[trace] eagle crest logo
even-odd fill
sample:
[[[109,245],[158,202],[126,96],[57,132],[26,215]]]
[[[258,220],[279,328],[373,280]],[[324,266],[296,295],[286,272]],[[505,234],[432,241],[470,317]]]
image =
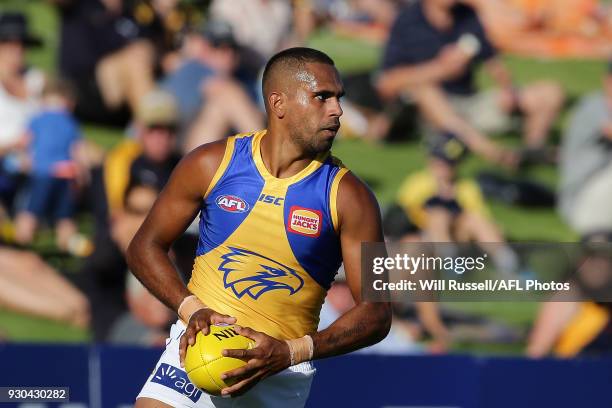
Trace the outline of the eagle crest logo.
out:
[[[304,279],[293,269],[255,252],[244,249],[229,246],[230,252],[222,256],[222,261],[218,269],[224,274],[223,279],[225,289],[229,288],[233,291],[237,298],[241,298],[246,295],[254,299],[258,299],[262,294],[275,290],[287,290],[291,296],[304,286]]]

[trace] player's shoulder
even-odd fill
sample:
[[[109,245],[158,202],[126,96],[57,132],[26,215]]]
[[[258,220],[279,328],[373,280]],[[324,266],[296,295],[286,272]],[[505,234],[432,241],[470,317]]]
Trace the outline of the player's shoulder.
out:
[[[375,196],[367,184],[352,172],[348,168],[340,180],[336,199],[337,203],[338,213],[340,221],[344,218],[354,216],[359,217],[369,212],[379,212],[378,203]]]
[[[229,143],[229,138],[225,138],[225,139],[201,145],[194,149],[182,159],[183,165],[194,166],[206,171],[214,171],[218,168],[222,161]]]
[[[228,143],[228,139],[225,139],[198,146],[183,157],[173,171],[172,175],[168,184],[186,192],[191,197],[201,199],[213,181],[223,160]]]
[[[339,184],[336,200],[336,210],[338,231],[342,234],[347,234],[350,236],[363,236],[362,234],[372,233],[370,238],[374,239],[375,234],[378,240],[381,221],[381,215],[379,206],[375,196],[366,183],[350,171],[346,171]]]
[[[335,176],[335,182],[339,184],[338,191],[338,195],[342,194],[343,195],[354,196],[363,194],[369,191],[369,189],[365,183],[353,173],[350,170],[340,159],[332,154],[330,154],[325,162],[330,166],[337,169]]]
[[[254,132],[230,136],[221,140],[201,145],[194,149],[183,158],[179,165],[179,177],[188,178],[187,182],[201,184],[207,192],[211,189],[230,164],[238,141],[252,136],[256,133]],[[200,177],[194,177],[194,173],[200,175]]]
[[[344,197],[350,199],[353,201],[361,202],[365,200],[370,200],[373,196],[372,192],[365,182],[348,169],[344,168],[346,172],[340,181],[338,192],[339,199]]]
[[[209,143],[199,146],[186,156],[194,156],[191,160],[196,161],[207,170],[211,170],[214,171],[220,167],[228,165],[237,144],[242,143],[242,141],[254,136],[259,132],[249,132],[236,134],[215,142]]]

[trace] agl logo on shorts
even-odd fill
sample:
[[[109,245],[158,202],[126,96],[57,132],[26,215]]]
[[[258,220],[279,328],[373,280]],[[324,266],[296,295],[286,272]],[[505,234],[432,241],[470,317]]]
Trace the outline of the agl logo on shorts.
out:
[[[312,237],[316,237],[320,236],[322,215],[321,211],[296,206],[292,206],[290,209],[289,218],[287,227],[288,231],[302,235]]]
[[[216,202],[217,206],[223,210],[228,212],[239,213],[246,212],[249,208],[248,203],[240,197],[232,195],[221,195],[216,198]]]
[[[191,401],[196,402],[202,394],[202,391],[190,382],[185,372],[178,368],[162,362],[150,380],[152,382],[159,384],[174,390],[190,399]]]

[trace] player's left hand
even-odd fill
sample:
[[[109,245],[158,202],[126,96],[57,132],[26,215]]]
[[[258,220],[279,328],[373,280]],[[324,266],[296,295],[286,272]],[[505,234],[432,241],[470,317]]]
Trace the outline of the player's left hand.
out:
[[[228,395],[235,396],[240,395],[247,391],[255,385],[261,380],[269,376],[281,371],[290,366],[290,354],[288,345],[285,341],[279,340],[265,334],[249,328],[236,326],[236,330],[239,334],[255,341],[256,345],[254,348],[246,350],[242,349],[229,349],[223,350],[223,356],[237,358],[246,361],[246,365],[237,369],[227,372],[222,375],[223,380],[234,378],[240,380],[233,385],[222,390],[222,395]]]

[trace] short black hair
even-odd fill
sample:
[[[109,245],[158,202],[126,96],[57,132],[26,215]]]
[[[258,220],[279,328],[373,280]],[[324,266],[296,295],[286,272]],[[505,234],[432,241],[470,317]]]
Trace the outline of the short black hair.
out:
[[[281,69],[286,70],[290,69],[296,71],[302,68],[306,63],[317,63],[326,64],[331,66],[335,66],[334,62],[328,55],[321,51],[312,48],[302,47],[296,47],[283,50],[272,56],[265,66],[262,79],[262,91],[265,98],[267,85],[274,73]]]

